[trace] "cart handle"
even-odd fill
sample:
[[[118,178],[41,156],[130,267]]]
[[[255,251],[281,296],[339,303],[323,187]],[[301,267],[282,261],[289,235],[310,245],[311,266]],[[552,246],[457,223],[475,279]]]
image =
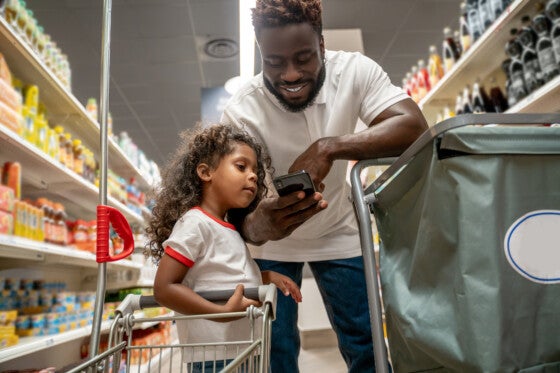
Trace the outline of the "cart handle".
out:
[[[154,295],[148,295],[128,294],[125,298],[119,305],[115,312],[125,315],[142,309],[161,306],[155,299]],[[262,302],[271,302],[275,310],[276,298],[276,287],[273,283],[269,285],[263,285],[256,287],[244,288],[244,297]],[[220,290],[200,291],[196,293],[207,300],[214,302],[228,300],[233,294],[236,289],[229,289],[227,290]]]
[[[127,257],[134,251],[134,238],[130,227],[124,215],[118,210],[112,207],[104,205],[97,205],[97,229],[96,258],[97,263],[102,263],[112,261],[116,261]],[[114,230],[124,241],[124,248],[122,253],[115,255],[109,255],[109,229],[111,224]]]

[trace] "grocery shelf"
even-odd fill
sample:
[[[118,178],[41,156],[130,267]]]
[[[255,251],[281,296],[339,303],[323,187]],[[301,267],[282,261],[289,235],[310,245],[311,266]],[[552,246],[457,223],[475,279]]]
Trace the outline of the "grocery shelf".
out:
[[[21,237],[10,235],[0,234],[0,257],[6,259],[22,259],[30,261],[41,262],[48,264],[52,263],[57,265],[64,264],[78,267],[93,268],[97,268],[98,265],[94,254],[89,252],[79,250],[69,246],[64,246],[36,241]],[[143,265],[129,260],[121,260],[114,262],[108,262],[108,269],[111,271],[132,270],[139,271],[142,269]]]
[[[14,31],[4,18],[0,16],[0,51],[4,56],[13,74],[25,83],[36,84],[39,88],[40,101],[44,103],[50,120],[63,124],[66,130],[71,133],[73,137],[80,139],[84,145],[91,149],[96,155],[100,154],[100,125],[88,115],[83,105],[64,87],[60,81],[41,60],[26,42]],[[148,188],[151,183],[129,159],[114,141],[110,138],[109,145],[109,167],[115,172],[126,179],[134,178],[142,188]]]
[[[48,156],[42,151],[22,138],[5,126],[0,123],[0,139],[2,143],[0,155],[12,157],[22,165],[22,180],[25,186],[35,190],[25,194],[30,198],[34,193],[37,197],[54,194],[64,199],[66,208],[77,216],[86,219],[87,217],[94,218],[96,207],[99,203],[99,190],[94,185],[60,163]],[[122,211],[129,221],[143,225],[144,221],[142,216],[132,211],[122,203],[108,195],[108,204]]]
[[[505,46],[510,37],[509,32],[511,28],[520,24],[521,17],[527,12],[532,13],[531,0],[515,0],[508,7],[470,48],[466,51],[452,68],[428,93],[418,104],[423,111],[429,123],[434,123],[438,112],[447,104],[453,107],[458,93],[462,92],[466,85],[474,83],[477,78],[483,81],[500,67],[502,62],[507,58],[505,54]]]

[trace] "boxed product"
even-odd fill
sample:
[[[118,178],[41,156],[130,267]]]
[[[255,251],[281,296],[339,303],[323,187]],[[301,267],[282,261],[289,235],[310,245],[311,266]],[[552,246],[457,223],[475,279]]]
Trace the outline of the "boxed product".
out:
[[[0,210],[2,211],[9,212],[13,212],[15,199],[15,194],[13,189],[5,185],[0,185]]]

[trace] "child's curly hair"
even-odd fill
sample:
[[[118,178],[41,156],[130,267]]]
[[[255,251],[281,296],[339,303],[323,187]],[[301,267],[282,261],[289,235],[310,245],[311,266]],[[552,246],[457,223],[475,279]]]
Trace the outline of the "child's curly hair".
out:
[[[265,180],[266,171],[270,168],[270,159],[261,145],[243,129],[232,125],[216,124],[205,126],[198,124],[192,130],[188,130],[181,133],[182,142],[174,155],[162,171],[162,180],[157,190],[153,191],[155,199],[155,205],[152,212],[152,216],[146,231],[149,238],[145,254],[152,257],[155,263],[159,262],[164,253],[163,243],[170,235],[176,222],[185,212],[201,203],[203,183],[197,173],[197,166],[201,163],[205,163],[213,168],[217,167],[221,159],[232,152],[236,143],[242,143],[248,145],[255,151],[257,158],[257,188],[256,197],[248,207],[243,209],[230,209],[227,214],[227,220],[235,226],[240,232],[240,226],[246,215],[253,211],[267,191]]]
[[[262,28],[269,27],[275,27],[284,26],[290,24],[306,23],[310,24],[320,37],[322,34],[322,6],[320,0],[257,0],[256,6],[252,11],[252,21],[257,37],[258,37]]]

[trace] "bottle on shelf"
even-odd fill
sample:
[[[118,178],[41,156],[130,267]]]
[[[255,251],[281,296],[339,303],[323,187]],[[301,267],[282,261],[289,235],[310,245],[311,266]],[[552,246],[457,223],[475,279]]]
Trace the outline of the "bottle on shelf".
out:
[[[471,96],[470,94],[468,84],[463,90],[461,105],[462,103],[462,113],[465,114],[473,113],[473,109]]]
[[[455,116],[455,113],[452,111],[448,105],[445,105],[444,110],[443,108],[443,113],[442,118],[443,120],[448,119]]]
[[[460,12],[461,14],[459,20],[459,24],[460,44],[463,55],[468,50],[472,44],[472,38],[470,29],[468,21],[467,6],[465,1],[460,4]]]
[[[483,87],[478,80],[473,84],[472,93],[472,98],[471,100],[473,113],[485,113],[494,111],[493,106],[490,102],[490,100]]]
[[[411,96],[410,86],[409,85],[408,80],[406,77],[402,79],[402,88],[408,96]]]
[[[483,29],[480,20],[478,5],[479,1],[477,0],[467,0],[466,5],[467,19],[473,42],[479,39],[483,32]]]
[[[424,60],[420,59],[418,62],[417,80],[418,90],[418,101],[422,100],[427,94],[431,88],[429,80],[429,76],[427,68],[426,68]]]
[[[538,38],[535,49],[538,56],[538,60],[540,65],[544,82],[547,82],[551,80],[560,73],[560,67],[554,53],[552,42],[550,37],[551,23],[548,17],[543,14],[538,14],[533,19],[533,27],[537,34]]]
[[[478,7],[481,27],[483,31],[489,28],[493,22],[494,18],[490,7],[489,0],[479,0],[478,3]]]
[[[409,79],[412,99],[417,103],[419,102],[418,86],[417,77],[417,66],[412,66]]]
[[[86,111],[91,118],[95,121],[97,122],[98,118],[98,108],[97,103],[95,98],[89,98],[87,101],[86,107]]]
[[[450,28],[446,27],[443,31],[444,35],[444,39],[442,45],[442,53],[444,72],[448,73],[459,58],[459,54],[453,38],[452,32]]]
[[[54,129],[56,134],[58,137],[58,159],[62,165],[67,165],[66,146],[66,142],[67,142],[63,127],[59,125],[57,125]]]
[[[459,58],[462,56],[463,52],[463,51],[461,43],[461,38],[459,30],[455,30],[454,32],[453,30],[453,38],[457,51]]]
[[[459,115],[463,114],[463,108],[462,99],[462,95],[459,93],[456,98],[455,109],[455,115]]]
[[[510,107],[514,105],[528,94],[528,92],[525,84],[524,75],[523,64],[520,59],[522,52],[522,47],[517,38],[517,28],[510,29],[510,39],[506,45],[506,52],[509,57],[508,71],[509,71],[508,75],[510,83],[509,88],[507,93],[508,97],[508,104]]]
[[[546,15],[549,17],[553,24],[552,28],[550,32],[550,38],[552,42],[554,52],[556,61],[560,63],[560,0],[550,0],[547,4],[545,10]]]
[[[522,27],[517,38],[522,46],[523,50],[522,49],[521,61],[523,65],[524,77],[526,87],[528,92],[531,92],[542,86],[543,82],[538,56],[536,52],[535,47],[537,40],[537,35],[530,25],[530,16],[522,16]]]
[[[507,100],[502,91],[498,85],[495,78],[492,78],[491,83],[490,96],[490,100],[493,107],[493,111],[497,113],[502,113],[504,112],[509,108]]]
[[[502,0],[488,0],[490,10],[492,14],[491,15],[495,21],[501,14],[502,14],[505,8],[508,4],[503,4],[506,2]]]
[[[429,48],[429,53],[428,70],[430,87],[434,87],[444,75],[444,72],[441,58],[437,51],[436,45],[431,45]]]

